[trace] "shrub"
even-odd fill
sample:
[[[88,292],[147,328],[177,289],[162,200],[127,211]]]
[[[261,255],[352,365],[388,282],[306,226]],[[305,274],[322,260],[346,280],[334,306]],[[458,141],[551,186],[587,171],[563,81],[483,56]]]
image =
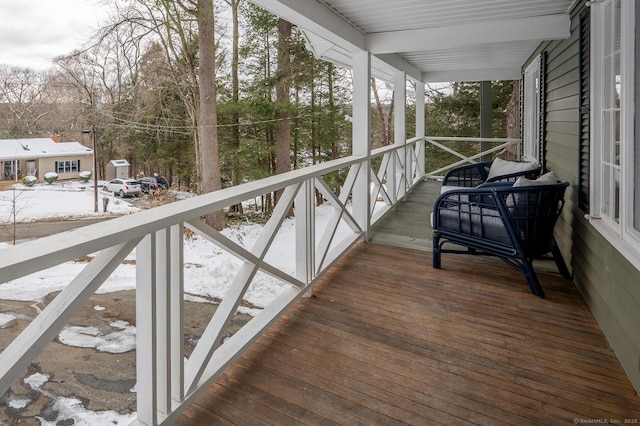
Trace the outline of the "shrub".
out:
[[[92,175],[92,172],[90,171],[82,171],[81,173],[80,171],[79,178],[80,178],[82,182],[86,183],[87,182],[91,179]]]
[[[49,172],[44,175],[44,179],[48,184],[52,184],[54,182],[58,179],[58,174],[54,172]]]
[[[34,176],[30,175],[23,178],[23,184],[29,187],[33,186],[37,181],[37,178]]]

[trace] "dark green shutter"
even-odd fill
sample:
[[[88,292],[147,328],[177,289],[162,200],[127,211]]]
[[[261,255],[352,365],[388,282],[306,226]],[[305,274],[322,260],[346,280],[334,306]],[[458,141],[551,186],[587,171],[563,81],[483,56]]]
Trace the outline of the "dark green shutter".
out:
[[[519,128],[520,148],[519,146],[520,153],[524,153],[524,128],[525,110],[524,112],[525,106],[525,100],[524,96],[525,88],[524,84],[525,76],[523,73],[520,80],[520,89],[519,96],[520,94],[519,124]],[[522,158],[518,158],[519,160]]]
[[[578,205],[584,212],[589,213],[590,183],[590,8],[584,8],[579,17],[580,23],[579,28],[580,32],[579,49],[579,98],[580,102],[579,109],[579,160]]]
[[[540,55],[539,87],[540,107],[539,116],[539,141],[538,145],[539,151],[538,155],[539,161],[543,171],[545,170],[546,124],[546,82],[547,60],[547,53],[543,51]]]

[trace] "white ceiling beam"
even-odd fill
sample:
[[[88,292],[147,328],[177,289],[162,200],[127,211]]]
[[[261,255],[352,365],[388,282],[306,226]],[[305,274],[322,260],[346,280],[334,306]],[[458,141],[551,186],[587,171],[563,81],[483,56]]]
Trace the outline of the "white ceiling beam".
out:
[[[462,69],[438,71],[422,72],[422,81],[426,83],[445,82],[482,81],[509,80],[521,80],[521,69],[518,67],[503,67],[492,69]]]
[[[323,59],[350,66],[352,53],[359,52],[365,50],[365,37],[363,33],[316,0],[251,0],[251,2],[292,23],[301,29],[305,33],[316,55]],[[421,72],[394,53],[378,58],[390,66],[405,72],[411,77],[417,80],[421,77]]]
[[[448,26],[444,27],[373,33],[366,35],[366,47],[371,53],[376,54],[423,51],[446,50],[484,44],[518,41],[567,39],[570,35],[570,18],[566,13],[536,17],[497,21],[487,21],[478,23]]]
[[[316,35],[330,42],[346,48],[352,51],[360,51],[365,49],[365,43],[364,34],[316,0],[251,0],[251,2],[278,16],[283,18],[304,30],[310,31]]]
[[[382,62],[395,69],[406,73],[408,77],[414,80],[421,81],[422,75],[421,71],[415,67],[410,64],[398,55],[394,54],[388,54],[384,55],[374,55],[372,62],[373,66],[376,67],[378,61]]]

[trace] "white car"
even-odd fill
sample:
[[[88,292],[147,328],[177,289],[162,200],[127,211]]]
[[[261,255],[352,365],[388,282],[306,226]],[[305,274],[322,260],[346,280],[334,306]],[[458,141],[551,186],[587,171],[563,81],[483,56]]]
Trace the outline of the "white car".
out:
[[[103,186],[104,191],[112,192],[116,195],[119,195],[120,197],[131,196],[139,196],[141,191],[141,187],[139,183],[133,179],[122,179],[118,178],[112,180]]]

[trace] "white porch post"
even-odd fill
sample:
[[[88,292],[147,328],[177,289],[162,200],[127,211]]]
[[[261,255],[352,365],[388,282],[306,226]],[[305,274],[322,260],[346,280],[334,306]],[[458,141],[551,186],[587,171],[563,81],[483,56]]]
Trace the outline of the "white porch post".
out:
[[[296,278],[308,285],[312,280],[315,274],[315,188],[313,180],[308,179],[303,184],[296,196],[295,201],[295,226]],[[309,290],[305,293],[305,297],[310,297],[314,294],[311,286]]]
[[[136,283],[136,313],[137,330],[136,337],[137,362],[138,424],[151,425],[158,424],[173,411],[173,402],[179,402],[184,398],[183,371],[184,358],[183,347],[184,322],[183,315],[183,228],[181,223],[168,228],[160,229],[146,236],[137,246]]]
[[[425,87],[424,83],[416,81],[416,137],[422,138],[422,142],[418,144],[418,148],[416,153],[417,157],[417,166],[419,169],[419,174],[424,177],[425,173],[425,143],[424,139],[425,135]]]
[[[397,71],[395,75],[394,90],[394,144],[399,145],[406,144],[406,73],[403,71]],[[394,191],[396,194],[394,199],[398,200],[403,197],[407,190],[407,186],[406,182],[410,175],[411,154],[405,150],[403,151],[398,151],[398,155],[395,159],[394,163],[395,167],[395,174]]]
[[[370,166],[369,158],[371,149],[370,142],[370,105],[371,58],[369,52],[364,51],[354,54],[353,71],[353,107],[352,144],[353,155],[367,157],[367,159],[360,168],[353,191],[353,216],[364,232],[365,241],[368,240],[370,225],[370,216],[369,212],[370,198],[369,180]]]

